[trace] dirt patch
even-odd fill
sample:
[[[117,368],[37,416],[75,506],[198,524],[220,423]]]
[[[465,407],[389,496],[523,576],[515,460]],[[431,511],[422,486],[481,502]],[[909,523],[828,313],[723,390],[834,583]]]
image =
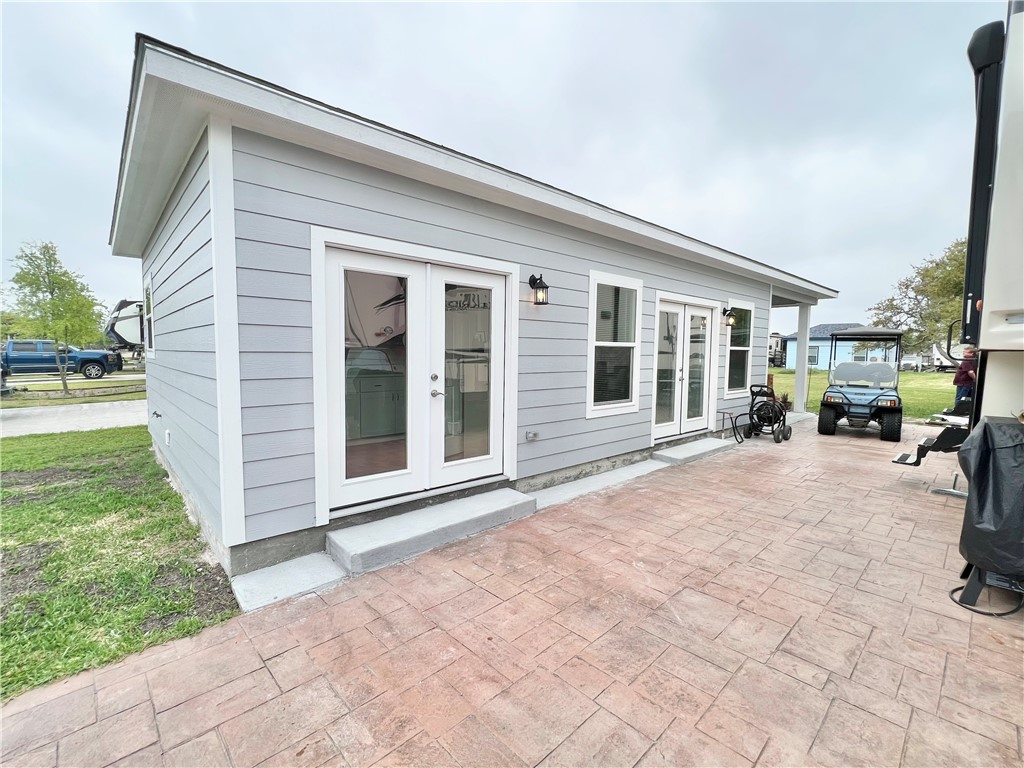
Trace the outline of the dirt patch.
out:
[[[187,614],[176,613],[163,617],[148,617],[141,627],[147,633],[170,628],[181,619],[192,616],[202,619],[208,619],[228,611],[235,611],[239,609],[228,579],[220,564],[212,565],[199,560],[195,565],[195,573],[187,576],[174,567],[161,566],[156,575],[150,583],[150,588],[164,589],[172,592],[185,594],[190,593],[194,596],[195,606],[194,610]]]
[[[5,471],[3,477],[3,486],[5,491],[19,493],[69,485],[95,476],[92,472],[85,470],[76,470],[55,467],[40,470],[22,471]],[[16,501],[23,501],[22,497]]]
[[[171,629],[177,622],[186,617],[186,614],[178,613],[174,613],[167,616],[160,617],[151,616],[144,621],[141,626],[142,631],[147,634]]]
[[[226,611],[238,611],[239,607],[228,578],[220,565],[211,566],[203,563],[197,566],[197,572],[195,580],[196,588],[197,615],[202,618],[210,618]]]
[[[109,487],[118,490],[130,491],[135,490],[144,486],[150,481],[146,478],[139,475],[128,475],[120,477],[109,479],[106,484]]]
[[[6,619],[9,604],[12,599],[21,595],[45,591],[48,585],[40,579],[40,575],[44,562],[51,553],[60,547],[60,542],[43,542],[4,550],[0,554],[0,578],[3,584],[3,596],[0,605],[0,615]]]

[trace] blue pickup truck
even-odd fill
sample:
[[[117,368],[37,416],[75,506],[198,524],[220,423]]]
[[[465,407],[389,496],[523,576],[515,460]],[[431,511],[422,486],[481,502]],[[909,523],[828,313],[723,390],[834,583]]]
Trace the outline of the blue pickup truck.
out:
[[[25,373],[37,373],[42,374],[59,373],[57,362],[57,353],[59,346],[55,342],[46,340],[12,340],[7,341],[0,354],[0,365],[3,375]],[[98,379],[109,373],[122,369],[123,363],[120,353],[103,350],[84,350],[69,346],[67,350],[67,373],[79,373],[89,379]],[[65,353],[61,352],[62,360]]]

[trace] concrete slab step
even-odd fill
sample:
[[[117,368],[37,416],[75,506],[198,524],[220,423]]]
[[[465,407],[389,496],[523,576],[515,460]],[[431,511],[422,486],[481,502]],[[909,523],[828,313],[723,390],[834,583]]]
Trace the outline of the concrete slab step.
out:
[[[429,506],[388,518],[331,532],[327,536],[327,552],[347,574],[356,575],[397,563],[412,556],[532,514],[536,508],[536,501],[531,497],[507,488]]]
[[[245,612],[328,585],[345,577],[345,572],[325,553],[320,552],[301,557],[231,578],[231,586],[241,609]]]
[[[586,494],[604,490],[644,475],[650,472],[667,468],[663,462],[647,460],[593,475],[577,480],[564,483],[529,493],[536,501],[538,510],[566,502]]]
[[[732,448],[737,444],[731,439],[705,438],[656,451],[652,455],[652,459],[672,464],[684,464],[719,453]]]

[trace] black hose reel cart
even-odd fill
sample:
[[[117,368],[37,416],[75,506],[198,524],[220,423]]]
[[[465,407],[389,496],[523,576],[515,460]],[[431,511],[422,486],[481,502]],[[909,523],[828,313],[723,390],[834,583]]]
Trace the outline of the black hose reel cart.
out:
[[[764,434],[771,434],[776,443],[780,443],[784,440],[788,441],[792,435],[792,427],[786,423],[786,410],[783,404],[777,400],[773,388],[766,385],[753,385],[749,387],[751,400],[748,412],[730,416],[734,438],[740,444],[746,439]]]

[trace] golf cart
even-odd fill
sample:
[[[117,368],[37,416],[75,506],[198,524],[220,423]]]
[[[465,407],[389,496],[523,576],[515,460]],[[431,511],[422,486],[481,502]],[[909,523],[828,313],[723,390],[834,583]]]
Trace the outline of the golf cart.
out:
[[[850,427],[863,428],[873,421],[880,424],[882,441],[897,442],[901,439],[902,413],[902,401],[898,393],[898,385],[902,332],[898,330],[861,326],[838,331],[831,334],[829,365],[829,385],[822,397],[818,418],[818,434],[834,435],[839,421],[845,418]],[[865,362],[837,361],[839,342],[853,342],[863,344],[872,350],[884,349],[883,362],[874,358]]]

